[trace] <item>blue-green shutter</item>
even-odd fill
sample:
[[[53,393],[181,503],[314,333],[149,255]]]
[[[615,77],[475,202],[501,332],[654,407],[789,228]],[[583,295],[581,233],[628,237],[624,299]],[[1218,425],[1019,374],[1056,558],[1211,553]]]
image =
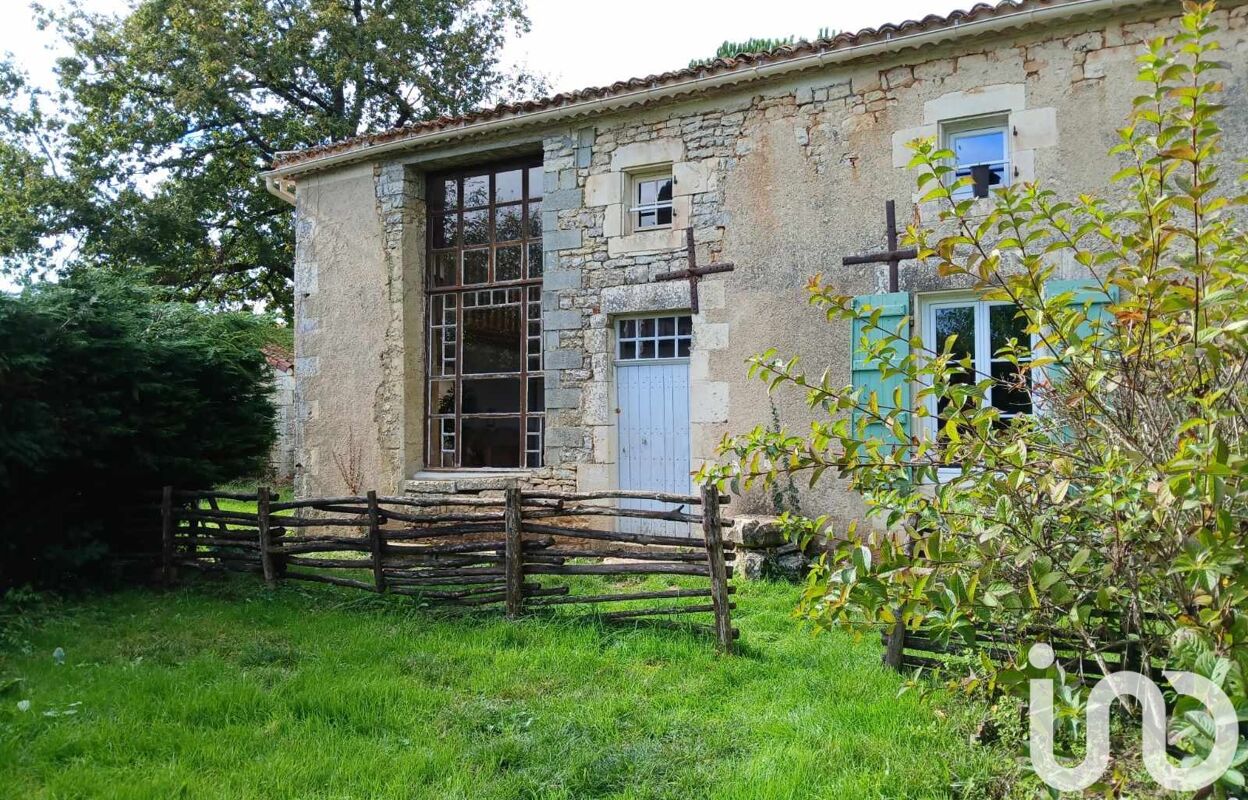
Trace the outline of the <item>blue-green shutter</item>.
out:
[[[909,294],[902,292],[859,296],[853,299],[853,307],[856,313],[852,328],[852,383],[855,389],[861,389],[859,396],[861,405],[869,405],[870,394],[875,393],[881,414],[900,408],[903,412],[898,418],[906,435],[910,435],[911,401],[910,383],[906,375],[895,369],[885,369],[880,359],[871,356],[871,345],[891,338],[888,333],[897,334],[900,338],[891,342],[892,355],[889,361],[896,366],[909,354],[909,329],[901,326],[909,315]],[[873,421],[866,424],[865,433],[867,439],[875,438],[888,445],[899,444],[895,434],[882,423]],[[859,417],[869,416],[855,410],[851,415],[854,436],[858,435]],[[881,313],[873,326],[872,318],[876,309]]]
[[[1099,336],[1105,336],[1114,320],[1108,308],[1110,304],[1118,299],[1118,287],[1110,287],[1108,293],[1091,279],[1076,279],[1072,280],[1050,280],[1045,283],[1043,289],[1045,301],[1070,292],[1071,296],[1065,305],[1081,310],[1085,308],[1088,321],[1081,323],[1075,331],[1080,340],[1085,339],[1095,333]],[[1062,383],[1065,374],[1060,353],[1054,353],[1058,358],[1058,362],[1045,368],[1045,374],[1049,382],[1055,385]],[[1097,331],[1093,329],[1092,321],[1096,321]]]
[[[1075,279],[1073,280],[1049,280],[1044,285],[1044,295],[1046,299],[1056,297],[1069,292],[1073,294],[1067,305],[1080,309],[1086,306],[1088,319],[1098,321],[1103,332],[1113,320],[1108,309],[1109,304],[1116,301],[1118,297],[1117,287],[1110,287],[1108,293],[1091,279]],[[1077,330],[1079,336],[1084,339],[1093,332],[1091,324],[1083,323]]]

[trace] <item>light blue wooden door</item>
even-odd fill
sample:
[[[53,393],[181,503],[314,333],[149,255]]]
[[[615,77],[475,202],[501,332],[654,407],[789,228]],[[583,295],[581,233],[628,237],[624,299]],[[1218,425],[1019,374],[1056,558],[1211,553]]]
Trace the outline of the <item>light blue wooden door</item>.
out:
[[[644,320],[626,320],[637,327],[620,327],[620,347],[617,351],[616,373],[618,420],[618,475],[621,489],[690,494],[692,489],[690,452],[689,397],[687,317],[664,317]],[[654,520],[621,518],[620,528],[627,531],[676,535],[691,535],[690,524]],[[627,500],[620,503],[622,507],[664,510],[673,509],[672,505],[653,501]],[[651,340],[634,344],[624,333],[655,332]],[[662,339],[671,330],[670,345]]]

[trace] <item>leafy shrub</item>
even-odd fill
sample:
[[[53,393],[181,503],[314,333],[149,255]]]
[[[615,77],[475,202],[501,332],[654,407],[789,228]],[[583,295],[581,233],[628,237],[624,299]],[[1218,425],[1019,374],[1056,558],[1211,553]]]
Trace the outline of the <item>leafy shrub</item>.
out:
[[[4,516],[0,547],[0,588],[27,582],[45,586],[97,574],[106,553],[157,543],[136,541],[137,533],[124,519],[128,504],[151,499],[150,492],[169,482],[182,487],[204,487],[259,473],[274,436],[269,377],[259,348],[265,327],[261,319],[246,313],[214,314],[184,303],[163,302],[150,289],[121,279],[85,272],[63,283],[38,285],[17,296],[0,296],[0,495]]]
[[[909,319],[885,326],[881,314],[816,277],[809,288],[811,302],[837,323],[856,320],[866,333],[855,346],[878,364],[881,381],[915,386],[913,407],[854,386],[838,387],[769,352],[753,359],[750,369],[773,389],[789,386],[806,392],[810,407],[828,414],[806,436],[758,428],[723,444],[728,462],[707,472],[719,481],[771,481],[798,471],[818,479],[829,469],[847,478],[882,524],[845,541],[836,560],[814,574],[802,610],[821,624],[878,629],[899,621],[942,642],[983,649],[982,633],[996,633],[994,657],[961,661],[966,686],[1026,689],[1023,652],[1033,640],[1073,640],[1103,670],[1164,664],[1213,674],[1243,710],[1248,660],[1248,238],[1231,210],[1248,203],[1243,178],[1230,177],[1221,146],[1212,5],[1188,3],[1179,35],[1153,44],[1140,61],[1139,77],[1146,87],[1112,152],[1123,160],[1121,204],[1086,195],[1067,201],[1035,183],[998,190],[989,209],[957,192],[949,154],[928,140],[913,144],[923,201],[942,204],[942,234],[912,228],[909,237],[945,276],[969,276],[983,299],[1013,303],[1026,332],[993,354],[1013,366],[1008,379],[975,373],[973,359],[960,355],[953,337],[930,348],[909,333]],[[1029,387],[1037,413],[1008,419],[988,402],[992,387]],[[1083,290],[1052,290],[1060,263],[1077,265],[1086,277]],[[1183,709],[1180,743],[1195,753],[1202,748],[1190,710]],[[1243,774],[1231,769],[1221,789],[1243,785]],[[1001,659],[1002,640],[1016,653]],[[943,408],[935,425],[929,408]]]

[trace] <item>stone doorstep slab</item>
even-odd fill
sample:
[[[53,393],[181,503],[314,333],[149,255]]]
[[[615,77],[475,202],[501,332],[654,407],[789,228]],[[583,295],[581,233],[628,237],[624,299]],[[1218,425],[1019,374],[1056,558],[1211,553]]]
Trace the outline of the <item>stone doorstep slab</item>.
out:
[[[734,515],[733,525],[725,531],[725,539],[744,549],[770,549],[782,547],[789,543],[779,525],[778,517],[762,515]]]

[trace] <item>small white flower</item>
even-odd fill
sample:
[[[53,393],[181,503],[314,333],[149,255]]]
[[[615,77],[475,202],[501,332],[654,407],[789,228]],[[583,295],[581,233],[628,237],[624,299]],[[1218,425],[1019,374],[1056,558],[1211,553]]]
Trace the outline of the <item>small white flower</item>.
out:
[[[31,702],[28,700],[22,700],[17,702],[17,709],[22,712],[27,712],[31,707]]]

